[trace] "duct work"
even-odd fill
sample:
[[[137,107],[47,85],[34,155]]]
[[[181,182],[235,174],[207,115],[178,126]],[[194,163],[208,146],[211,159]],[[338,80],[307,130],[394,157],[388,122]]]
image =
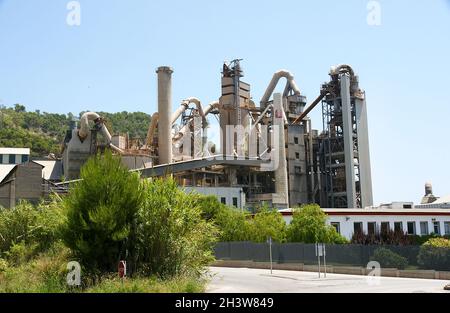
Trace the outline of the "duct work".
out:
[[[138,169],[144,177],[171,174],[182,187],[214,188],[214,194],[220,190],[240,189],[248,207],[255,208],[264,203],[280,209],[312,203],[329,208],[363,208],[373,205],[369,146],[366,95],[359,85],[359,79],[350,65],[344,64],[332,67],[329,73],[330,80],[321,86],[319,96],[305,109],[306,99],[302,94],[290,71],[280,70],[274,73],[261,99],[259,108],[252,100],[250,84],[242,81],[243,71],[239,59],[224,64],[221,79],[221,92],[219,100],[204,106],[198,98],[192,97],[181,100],[179,107],[172,111],[172,68],[164,66],[157,69],[158,111],[152,115],[143,148],[118,145],[97,113],[89,112],[82,116],[79,130],[74,129],[66,139],[63,159],[65,174],[69,179],[76,177],[83,162],[97,151],[96,133],[101,133],[109,146],[124,159],[131,154],[155,158],[156,162]],[[217,117],[220,127],[220,153],[215,151],[215,144],[209,141],[207,130],[208,122],[207,118],[212,115]],[[309,114],[321,104],[323,131],[315,130]],[[273,93],[282,78],[287,79],[283,93]],[[93,128],[88,127],[90,122],[95,124]],[[229,196],[220,194],[222,200]]]

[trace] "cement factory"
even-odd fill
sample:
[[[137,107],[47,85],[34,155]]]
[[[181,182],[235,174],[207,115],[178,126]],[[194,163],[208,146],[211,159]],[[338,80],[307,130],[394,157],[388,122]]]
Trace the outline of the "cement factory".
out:
[[[91,111],[81,117],[79,126],[74,125],[65,138],[62,162],[64,175],[67,180],[76,180],[79,176],[80,168],[91,155],[108,148],[113,150],[131,170],[140,172],[143,178],[170,175],[183,187],[221,196],[233,195],[233,205],[249,208],[259,207],[263,202],[273,208],[285,209],[308,203],[316,203],[325,208],[365,208],[373,205],[371,171],[368,134],[368,124],[365,93],[359,86],[359,79],[350,65],[333,66],[329,73],[330,81],[321,85],[316,99],[309,105],[290,72],[286,70],[277,71],[272,77],[264,94],[259,102],[254,101],[251,94],[251,85],[243,81],[244,73],[241,66],[241,59],[223,64],[221,79],[222,92],[217,101],[206,104],[194,97],[181,100],[178,106],[172,103],[172,80],[173,70],[169,67],[160,67],[156,70],[158,81],[158,111],[152,115],[145,141],[130,140],[124,135],[111,135],[102,117]],[[210,118],[217,118],[220,125],[220,143],[214,143],[208,136]],[[318,131],[308,115],[316,107],[322,110],[322,130]],[[283,93],[273,93],[282,78],[287,79]]]

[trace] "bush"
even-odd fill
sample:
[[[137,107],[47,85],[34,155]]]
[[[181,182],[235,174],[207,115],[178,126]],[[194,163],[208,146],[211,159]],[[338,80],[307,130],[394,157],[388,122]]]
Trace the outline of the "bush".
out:
[[[306,205],[294,211],[293,219],[287,230],[287,236],[288,242],[315,243],[343,244],[348,242],[347,240],[337,232],[333,226],[326,225],[327,216],[318,205]]]
[[[144,202],[137,215],[136,227],[136,247],[135,262],[142,273],[146,275],[157,275],[161,277],[172,277],[178,275],[199,275],[208,264],[214,260],[212,250],[216,237],[217,231],[213,225],[202,218],[202,212],[195,197],[179,189],[175,181],[171,178],[165,179],[156,179],[144,183]]]
[[[371,261],[375,261],[379,262],[382,267],[385,268],[396,268],[401,270],[405,269],[408,265],[408,260],[404,257],[386,248],[380,248],[376,249],[372,258],[371,257]]]
[[[286,241],[286,230],[287,226],[282,216],[279,212],[265,208],[264,207],[261,211],[255,214],[253,219],[249,220],[250,226],[250,237],[251,241],[256,242],[262,243],[266,242],[269,236],[271,237],[273,241],[282,243]]]
[[[395,231],[391,230],[381,233],[373,234],[369,234],[361,232],[358,232],[352,235],[351,244],[372,245],[394,245],[398,246],[398,245],[402,246],[409,245],[413,244],[414,238],[406,233],[402,231]]]
[[[450,240],[442,238],[434,238],[429,240],[424,244],[421,247],[418,257],[418,262],[421,267],[425,269],[439,270],[450,271]]]
[[[24,245],[33,246],[36,253],[43,251],[49,247],[55,242],[59,240],[60,235],[59,230],[64,220],[63,213],[59,202],[55,198],[48,204],[41,203],[36,207],[26,202],[21,202],[13,209],[0,208],[0,255],[4,254],[9,251],[11,247],[22,242]]]
[[[125,259],[132,243],[128,239],[135,216],[142,202],[142,195],[139,175],[130,172],[122,164],[120,159],[108,152],[102,156],[98,155],[89,159],[81,170],[81,181],[77,183],[64,200],[64,205],[67,215],[67,219],[62,230],[62,235],[64,242],[73,252],[87,272],[94,273],[116,271],[119,260]]]

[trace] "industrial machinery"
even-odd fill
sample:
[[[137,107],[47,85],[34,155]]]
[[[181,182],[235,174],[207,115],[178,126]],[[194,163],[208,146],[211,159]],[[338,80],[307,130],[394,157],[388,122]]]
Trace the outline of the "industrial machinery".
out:
[[[145,146],[135,149],[115,145],[99,117],[91,114],[85,117],[79,130],[73,130],[71,137],[66,142],[66,151],[64,163],[80,165],[75,161],[93,153],[91,137],[100,131],[107,139],[107,145],[121,156],[140,156],[145,166],[140,166],[136,161],[130,168],[141,172],[142,178],[171,174],[183,187],[202,188],[240,188],[245,195],[247,207],[258,207],[263,203],[282,209],[308,203],[317,203],[326,208],[358,208],[373,205],[368,135],[368,127],[365,94],[359,87],[359,81],[350,65],[340,65],[331,69],[329,82],[322,85],[319,96],[306,108],[306,99],[302,94],[291,73],[284,69],[274,74],[258,106],[252,101],[250,84],[243,81],[244,73],[239,59],[223,65],[221,82],[222,93],[219,99],[204,106],[198,98],[190,97],[182,100],[176,110],[172,111],[172,68],[164,66],[157,69],[158,85],[158,112],[153,114],[148,131]],[[320,102],[322,104],[323,132],[315,131],[308,115]],[[213,117],[217,118],[221,130],[220,143],[212,143],[208,137],[209,120]],[[282,95],[273,92],[282,77],[287,81]],[[86,126],[89,119],[95,120],[95,127],[89,133]]]

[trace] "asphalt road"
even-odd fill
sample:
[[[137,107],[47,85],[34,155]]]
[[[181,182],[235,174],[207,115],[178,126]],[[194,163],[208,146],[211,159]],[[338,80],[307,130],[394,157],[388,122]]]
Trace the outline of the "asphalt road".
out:
[[[326,278],[318,279],[318,273],[274,270],[272,276],[269,270],[252,269],[242,268],[229,268],[211,267],[210,270],[212,277],[207,289],[208,293],[450,293],[443,290],[444,286],[450,283],[450,281],[402,278],[378,277],[379,281],[375,281],[365,276],[360,276],[336,274],[328,274]]]

